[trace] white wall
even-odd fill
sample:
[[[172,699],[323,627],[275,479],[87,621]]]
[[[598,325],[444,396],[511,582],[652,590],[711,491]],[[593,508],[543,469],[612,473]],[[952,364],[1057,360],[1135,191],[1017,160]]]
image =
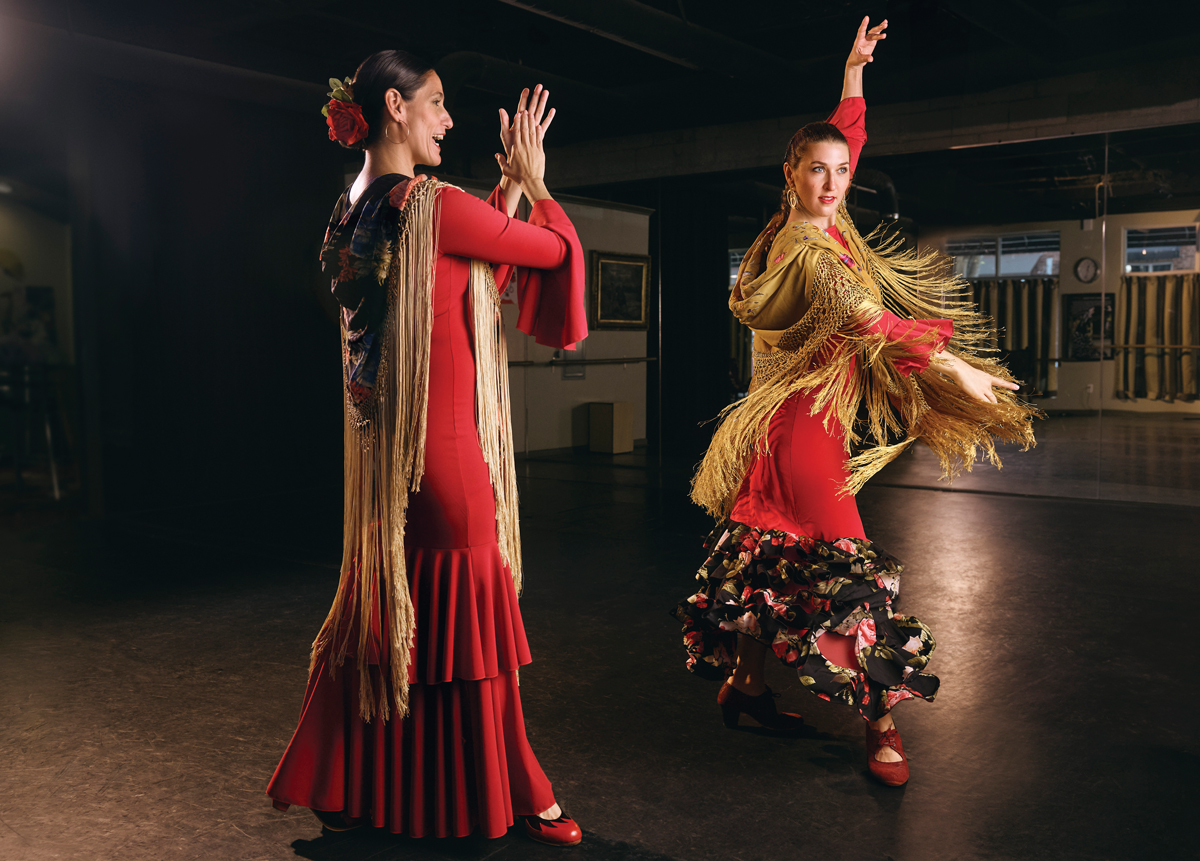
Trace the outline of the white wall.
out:
[[[510,367],[514,442],[518,451],[534,451],[587,445],[587,403],[624,400],[633,404],[634,440],[646,438],[646,385],[648,364],[642,363],[585,366],[585,379],[563,379],[563,368],[544,365]],[[588,254],[593,250],[624,254],[648,254],[650,210],[568,196],[556,196],[578,233],[583,250],[590,292],[591,269]],[[647,331],[593,330],[581,346],[586,359],[646,357]],[[548,362],[556,352],[515,329],[517,310],[515,304],[502,307],[506,328],[510,361]],[[484,199],[495,187],[467,179],[447,177],[443,178]],[[356,167],[346,175],[346,185],[352,183],[358,171]],[[519,216],[527,220],[529,208],[523,200]]]
[[[646,377],[648,365],[643,363],[585,366],[585,379],[563,379],[562,367],[514,367],[509,370],[512,393],[514,439],[519,450],[531,451],[587,445],[587,404],[596,401],[628,401],[633,405],[634,439],[646,438]],[[592,274],[588,255],[593,250],[625,254],[648,254],[649,211],[567,197],[559,202],[577,230],[585,254],[590,292]],[[584,356],[589,359],[647,356],[647,331],[593,330],[582,344]],[[555,353],[515,329],[516,306],[504,306],[510,360],[547,362]]]
[[[944,250],[946,240],[956,237],[1054,230],[1060,231],[1060,294],[1117,292],[1124,269],[1124,231],[1128,228],[1145,228],[1189,225],[1200,221],[1200,213],[1193,209],[1156,212],[1109,215],[1102,247],[1102,220],[1094,219],[1091,230],[1085,230],[1081,221],[1052,221],[997,225],[926,229],[921,232],[920,245]],[[1141,398],[1134,400],[1116,398],[1113,393],[1115,382],[1115,361],[1107,360],[1100,362],[1062,362],[1059,369],[1057,397],[1038,399],[1039,405],[1047,409],[1092,410],[1100,408],[1139,412],[1200,413],[1200,400],[1189,403],[1183,401],[1169,402]],[[1079,281],[1074,276],[1075,262],[1085,255],[1104,265],[1104,274],[1088,285]],[[1061,342],[1062,332],[1055,335]]]
[[[60,348],[69,362],[73,362],[74,352],[73,316],[72,312],[70,227],[0,195],[0,247],[14,251],[20,258],[24,267],[24,276],[19,282],[0,272],[0,294],[16,285],[51,286],[54,290],[57,334]]]

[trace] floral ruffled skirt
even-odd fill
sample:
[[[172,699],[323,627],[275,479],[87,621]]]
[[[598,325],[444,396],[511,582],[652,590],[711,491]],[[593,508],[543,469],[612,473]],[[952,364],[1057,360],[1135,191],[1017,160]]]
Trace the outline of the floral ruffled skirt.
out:
[[[832,543],[779,530],[762,530],[731,520],[718,525],[704,543],[709,555],[697,575],[703,588],[678,606],[673,614],[682,622],[688,669],[702,676],[719,679],[734,668],[738,634],[746,634],[766,643],[783,662],[797,670],[802,684],[822,699],[842,701],[855,708],[866,720],[876,720],[900,702],[915,696],[932,701],[939,687],[939,678],[923,672],[936,645],[930,629],[914,617],[893,614],[891,607],[902,565],[868,540],[844,537]],[[829,632],[853,637],[858,667],[840,667],[820,652],[819,638]]]

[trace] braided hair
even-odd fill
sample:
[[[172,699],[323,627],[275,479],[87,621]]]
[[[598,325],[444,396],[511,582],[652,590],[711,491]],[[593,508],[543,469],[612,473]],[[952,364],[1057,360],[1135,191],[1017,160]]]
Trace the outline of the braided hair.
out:
[[[816,143],[841,143],[849,148],[849,143],[840,129],[828,122],[821,121],[807,124],[798,130],[791,138],[785,151],[784,161],[793,171],[797,170],[802,159],[809,146]],[[785,187],[781,195],[779,214],[785,219],[788,214],[787,187]]]

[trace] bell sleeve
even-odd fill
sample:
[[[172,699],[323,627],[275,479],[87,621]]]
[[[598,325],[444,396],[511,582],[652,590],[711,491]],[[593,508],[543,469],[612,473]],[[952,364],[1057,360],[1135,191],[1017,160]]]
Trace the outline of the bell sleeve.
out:
[[[528,223],[511,218],[497,208],[501,195],[498,188],[487,203],[457,189],[445,188],[439,191],[440,221],[439,252],[485,261],[495,266],[517,266],[518,330],[534,337],[537,343],[559,349],[574,349],[574,344],[587,336],[583,253],[576,231],[560,205],[549,198],[533,203]]]

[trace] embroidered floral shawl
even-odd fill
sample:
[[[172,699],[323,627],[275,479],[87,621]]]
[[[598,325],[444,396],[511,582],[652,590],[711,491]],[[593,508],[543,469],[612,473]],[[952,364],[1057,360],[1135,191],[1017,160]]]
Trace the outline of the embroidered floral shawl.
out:
[[[976,402],[934,368],[910,375],[904,372],[914,340],[891,341],[869,329],[888,310],[904,319],[950,319],[955,329],[947,347],[967,363],[1004,379],[1013,379],[989,354],[989,321],[974,309],[965,281],[947,272],[947,260],[936,252],[916,253],[901,250],[899,241],[881,239],[876,251],[860,236],[842,205],[834,220],[850,250],[807,221],[785,225],[782,214],[775,217],[746,254],[730,299],[730,310],[765,342],[787,354],[764,379],[756,378],[749,396],[726,410],[693,483],[692,498],[720,520],[727,517],[753,454],[766,451],[769,420],[791,394],[814,391],[813,414],[824,413],[825,427],[841,429],[848,454],[856,444],[866,444],[865,450],[850,459],[851,475],[843,492],[856,493],[869,478],[918,438],[938,454],[946,479],[970,469],[980,452],[999,468],[995,440],[1034,444],[1031,421],[1038,412],[1007,390],[997,390],[998,404]],[[898,444],[889,444],[889,434],[903,438]]]
[[[332,608],[313,645],[313,664],[327,652],[331,675],[353,652],[360,681],[359,712],[364,719],[407,713],[410,652],[414,642],[415,619],[405,567],[404,534],[409,492],[419,491],[423,474],[437,238],[436,193],[446,185],[433,178],[390,175],[377,178],[351,207],[344,195],[334,212],[320,256],[341,309],[345,410],[344,547],[339,588]],[[521,579],[520,542],[509,401],[507,360],[498,294],[489,263],[472,260],[469,285],[476,370],[476,417],[480,443],[495,495],[498,544],[519,590]],[[379,664],[379,674],[371,673],[370,664]]]

